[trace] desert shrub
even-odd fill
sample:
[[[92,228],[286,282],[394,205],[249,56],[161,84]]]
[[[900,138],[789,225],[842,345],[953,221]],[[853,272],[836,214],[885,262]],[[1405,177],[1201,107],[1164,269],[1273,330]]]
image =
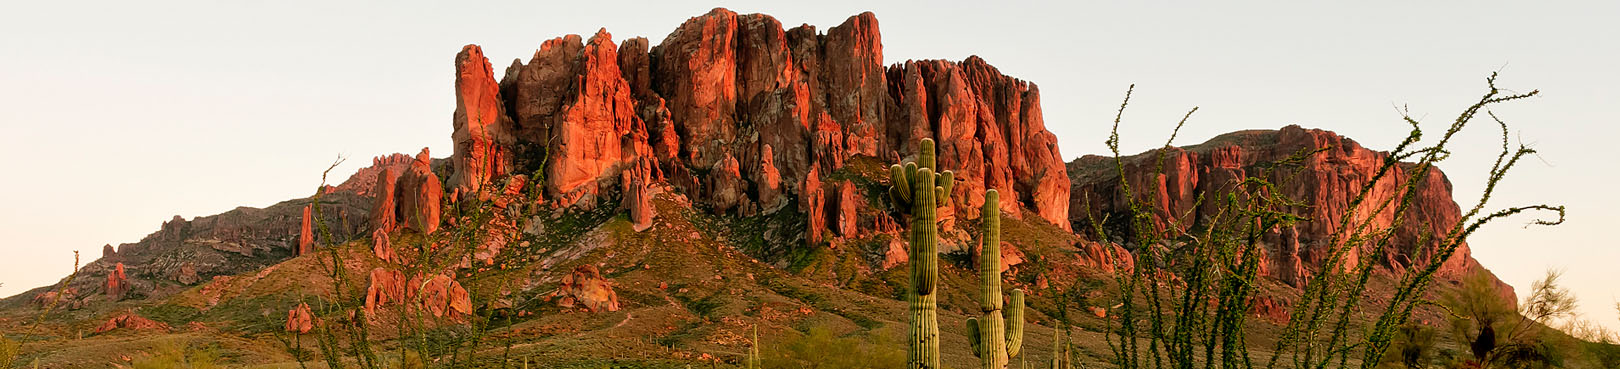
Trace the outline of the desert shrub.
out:
[[[1094,239],[1117,243],[1129,252],[1110,256],[1135,267],[1116,276],[1118,317],[1103,331],[1117,368],[1306,368],[1379,367],[1419,308],[1432,304],[1425,297],[1444,263],[1460,249],[1468,237],[1492,221],[1530,213],[1556,214],[1558,218],[1531,220],[1534,225],[1558,225],[1564,221],[1565,207],[1539,204],[1487,209],[1493,191],[1522,158],[1537,152],[1523,145],[1511,146],[1508,125],[1489,111],[1490,106],[1537,96],[1540,92],[1512,93],[1497,87],[1494,73],[1487,79],[1488,91],[1461,112],[1435,140],[1426,140],[1419,119],[1403,112],[1401,120],[1410,127],[1407,137],[1394,146],[1360,187],[1350,189],[1351,198],[1325,244],[1315,273],[1303,280],[1302,294],[1290,304],[1289,317],[1269,354],[1250,351],[1246,321],[1259,287],[1258,260],[1268,233],[1303,222],[1331,220],[1306,218],[1297,211],[1304,204],[1283,194],[1301,164],[1331,147],[1302,150],[1273,162],[1254,165],[1252,172],[1221,193],[1200,193],[1191,208],[1216,207],[1212,215],[1184,222],[1175,214],[1147,200],[1167,191],[1162,181],[1133,188],[1120,153],[1118,128],[1133,91],[1128,89],[1106,143],[1114,157],[1112,169],[1119,181],[1117,197],[1124,200],[1124,209],[1085,221]],[[1420,235],[1416,245],[1396,245],[1396,232],[1416,206],[1416,194],[1431,171],[1449,157],[1453,139],[1472,121],[1487,116],[1501,128],[1501,147],[1477,201],[1465,206],[1457,222]],[[1370,296],[1376,263],[1398,247],[1410,247],[1430,245],[1419,257],[1399,269],[1391,297]],[[1533,315],[1556,316],[1569,296],[1557,288],[1546,288],[1532,300]],[[1559,352],[1550,345],[1517,345],[1500,355],[1505,358],[1525,357],[1555,364]],[[1395,180],[1394,196],[1380,200],[1375,194],[1382,179]],[[1167,149],[1159,149],[1147,167],[1163,175]],[[1182,126],[1198,108],[1191,109],[1174,128],[1163,147],[1170,147]],[[1493,318],[1478,327],[1477,337],[1495,337],[1491,323],[1503,318]],[[1493,307],[1481,305],[1479,313],[1495,317]],[[1373,221],[1387,216],[1394,220],[1388,225]],[[1372,319],[1371,325],[1357,322],[1364,317]]]
[[[1431,327],[1418,324],[1408,324],[1401,327],[1390,349],[1386,352],[1380,368],[1404,368],[1413,369],[1430,367],[1437,354],[1435,342],[1436,331]]]
[[[208,369],[217,368],[218,354],[214,349],[191,346],[179,341],[165,341],[158,346],[150,356],[141,356],[134,359],[130,365],[135,369]]]
[[[14,366],[21,353],[21,343],[2,336],[0,336],[0,368],[10,368]]]
[[[849,368],[853,369],[868,368],[901,368],[906,366],[906,354],[899,344],[888,342],[881,334],[867,337],[853,336],[840,336],[824,326],[812,326],[806,335],[784,342],[764,345],[762,367],[769,369],[792,369]]]
[[[1560,335],[1550,327],[1558,321],[1573,322],[1578,321],[1574,311],[1577,305],[1576,297],[1559,283],[1560,273],[1549,270],[1543,278],[1532,285],[1531,294],[1526,297],[1517,310],[1506,305],[1487,276],[1478,273],[1465,279],[1463,286],[1442,300],[1442,304],[1453,312],[1451,325],[1454,339],[1461,345],[1468,347],[1472,355],[1471,361],[1484,368],[1497,367],[1523,368],[1566,367],[1583,358],[1583,343],[1566,335]]]

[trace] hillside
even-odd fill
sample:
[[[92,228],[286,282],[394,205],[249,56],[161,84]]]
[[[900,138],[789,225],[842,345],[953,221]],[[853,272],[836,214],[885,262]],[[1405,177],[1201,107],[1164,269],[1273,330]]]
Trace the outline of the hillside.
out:
[[[1001,195],[1004,284],[1030,294],[1023,357],[1033,363],[1050,357],[1055,320],[1078,315],[1073,331],[1085,362],[1102,363],[1112,356],[1101,333],[1111,316],[1112,273],[1128,268],[1103,255],[1119,246],[1076,233],[1120,210],[1111,158],[1086,156],[1066,164],[1043,120],[1038,86],[1003,74],[980,57],[885,64],[876,16],[867,12],[821,32],[809,25],[787,28],[769,16],[717,9],[683,23],[656,45],[641,37],[618,41],[604,29],[586,39],[573,34],[542,42],[529,61],[515,60],[499,76],[478,45],[467,45],[453,59],[455,78],[451,137],[455,150],[447,156],[389,154],[316,196],[188,220],[177,218],[139,242],[108,249],[84,266],[63,295],[47,285],[0,301],[0,330],[31,338],[22,357],[46,367],[114,367],[174,344],[214,349],[225,363],[254,367],[297,367],[286,345],[315,348],[322,329],[360,329],[385,353],[424,341],[481,343],[470,355],[493,362],[522,358],[556,367],[668,367],[739,363],[754,326],[767,347],[796,340],[819,328],[873,342],[901,342],[907,330],[905,221],[888,195],[888,164],[915,161],[921,138],[939,141],[939,166],[955,171],[955,183],[941,214],[940,341],[947,366],[973,367],[964,321],[977,308],[975,261],[984,192],[995,188]],[[1347,195],[1382,156],[1332,132],[1289,126],[1276,131],[1242,131],[1173,151],[1162,176],[1148,165],[1152,152],[1125,158],[1129,184],[1159,183],[1169,190],[1151,203],[1191,225],[1201,215],[1192,200],[1301,149],[1332,148],[1304,165],[1304,176],[1281,182],[1315,220],[1267,236],[1265,298],[1288,302],[1322,258],[1319,248]],[[1436,171],[1423,187],[1417,222],[1407,222],[1383,267],[1392,272],[1427,254],[1417,235],[1459,218],[1446,177]],[[1254,347],[1276,340],[1278,309],[1251,311]],[[1445,262],[1448,282],[1484,268],[1464,250]],[[1060,311],[1056,290],[1084,288],[1084,311]],[[54,306],[37,331],[29,326],[44,308]],[[1373,283],[1382,289],[1398,276],[1389,272]],[[1438,312],[1423,312],[1417,319],[1439,321]]]

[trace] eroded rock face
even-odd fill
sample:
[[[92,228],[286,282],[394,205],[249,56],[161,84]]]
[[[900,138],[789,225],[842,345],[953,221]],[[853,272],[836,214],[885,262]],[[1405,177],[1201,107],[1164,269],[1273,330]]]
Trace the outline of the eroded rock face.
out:
[[[379,185],[385,182],[391,182],[411,164],[413,157],[407,154],[398,153],[375,157],[371,166],[360,169],[343,182],[334,188],[335,191],[345,191],[364,196],[381,197],[383,187]],[[392,171],[389,176],[382,176],[381,173]]]
[[[369,281],[364,306],[369,316],[375,314],[377,308],[407,301],[407,280],[402,272],[379,267],[372,270],[369,275]]]
[[[592,312],[617,311],[621,308],[616,295],[612,288],[612,282],[602,277],[598,269],[594,265],[586,264],[575,268],[570,274],[564,277],[560,286],[553,296],[559,298],[558,302],[559,306],[566,308],[580,307]]]
[[[431,157],[427,148],[423,148],[411,165],[400,177],[396,186],[398,216],[403,220],[404,227],[426,234],[436,231],[440,224],[440,208],[444,189],[438,178],[431,169]],[[478,184],[469,186],[482,186],[486,181]],[[467,175],[462,178],[472,178]]]
[[[37,293],[30,301],[34,306],[42,309],[52,307],[50,306],[64,303],[68,304],[68,308],[75,310],[82,306],[82,300],[78,300],[78,290],[74,288],[66,288],[60,291],[53,290]]]
[[[134,313],[126,311],[118,314],[106,321],[95,329],[94,333],[99,334],[105,333],[120,329],[124,329],[136,331],[148,330],[159,331],[167,331],[171,328],[163,323],[154,321],[134,314]]]
[[[421,295],[422,305],[427,311],[437,317],[461,318],[472,315],[472,308],[470,296],[464,288],[453,278],[443,275],[434,275],[429,277],[423,286]]]
[[[1287,302],[1280,302],[1272,297],[1262,296],[1254,297],[1249,314],[1276,325],[1286,325],[1290,318],[1289,305]]]
[[[1042,121],[1038,90],[1033,84],[1006,76],[976,56],[962,62],[920,61],[885,67],[877,18],[871,13],[856,15],[821,35],[809,25],[786,29],[771,16],[716,9],[684,22],[655,46],[638,37],[615,44],[605,29],[586,39],[572,34],[544,42],[527,62],[513,61],[496,89],[479,47],[467,46],[457,58],[456,154],[452,155],[452,186],[465,191],[483,187],[506,173],[545,172],[545,201],[555,207],[595,207],[603,189],[631,189],[624,174],[646,157],[669,186],[717,213],[749,215],[774,213],[800,198],[799,210],[827,214],[828,209],[808,205],[821,189],[808,186],[812,171],[825,178],[857,155],[892,163],[914,154],[917,140],[931,137],[944,144],[939,162],[957,172],[956,203],[946,213],[974,219],[985,188],[997,188],[1010,195],[1003,209],[1016,217],[1025,210],[1067,229],[1070,186],[1055,141]],[[849,208],[841,204],[842,187],[820,203],[834,205],[832,225],[841,237],[857,233]],[[817,243],[821,227],[811,225],[807,239]]]
[[[638,232],[651,228],[653,219],[657,215],[651,201],[653,183],[656,179],[654,172],[656,168],[650,158],[643,158],[634,165],[622,172],[621,177],[622,191],[624,195],[622,206],[627,210],[634,230]]]
[[[393,247],[391,237],[388,232],[378,228],[372,235],[373,245],[372,249],[375,256],[381,260],[388,262],[397,261],[397,255]]]
[[[475,193],[493,179],[507,173],[509,167],[511,140],[509,129],[512,125],[501,97],[499,85],[494,78],[492,67],[478,45],[466,45],[455,59],[456,79],[456,107],[453,119],[453,134],[454,152],[450,159],[454,170],[448,182],[449,186],[463,193]]]
[[[305,255],[313,252],[315,244],[315,240],[312,227],[313,222],[312,215],[312,205],[306,205],[302,211],[301,223],[297,247],[294,255]]]
[[[1296,211],[1312,220],[1272,231],[1264,236],[1265,274],[1295,287],[1303,286],[1329,255],[1328,244],[1351,200],[1372,177],[1387,154],[1364,148],[1354,141],[1329,131],[1290,126],[1277,130],[1242,131],[1219,136],[1203,144],[1166,150],[1163,174],[1155,174],[1155,151],[1124,158],[1126,179],[1136,191],[1136,195],[1152,209],[1161,210],[1153,215],[1158,227],[1169,227],[1172,221],[1186,228],[1218,211],[1217,202],[1197,203],[1197,197],[1216,198],[1234,192],[1235,184],[1250,176],[1270,180],[1287,197],[1304,203]],[[1442,172],[1434,170],[1420,180],[1410,217],[1395,229],[1394,237],[1379,266],[1393,270],[1405,269],[1414,260],[1424,260],[1435,251],[1436,240],[1416,246],[1422,233],[1445,234],[1460,217],[1459,207],[1452,200],[1451,185]],[[1068,164],[1068,175],[1074,179],[1070,218],[1079,227],[1106,214],[1124,211],[1125,201],[1120,192],[1111,157],[1085,156]],[[1404,165],[1376,183],[1365,204],[1378,204],[1402,196],[1396,189],[1413,175],[1412,165]],[[1465,243],[1443,265],[1439,274],[1454,278],[1481,269]],[[1296,171],[1268,171],[1262,166],[1306,150],[1326,150],[1305,160]],[[1372,217],[1372,227],[1385,228],[1393,224],[1393,214],[1385,212]],[[1345,268],[1353,268],[1357,255],[1374,251],[1362,248],[1354,249]],[[1164,188],[1151,197],[1145,189]]]
[[[117,263],[112,271],[108,273],[105,284],[104,292],[114,301],[121,300],[130,289],[130,283],[125,271],[125,267],[123,263]]]
[[[395,230],[397,223],[396,182],[401,172],[409,169],[410,163],[398,170],[394,168],[386,168],[377,172],[372,193],[375,198],[375,205],[371,214],[371,229],[375,232],[380,231],[386,234]],[[412,158],[410,162],[415,162]]]
[[[807,246],[817,246],[822,240],[822,236],[826,229],[826,196],[819,174],[819,168],[812,168],[802,186],[804,193],[800,198],[799,208],[808,215],[806,234]]]
[[[838,190],[837,202],[836,207],[837,211],[834,217],[833,221],[840,236],[847,237],[853,237],[857,235],[858,231],[857,225],[858,221],[857,209],[861,206],[855,186],[852,181],[843,181],[837,186]]]
[[[313,329],[315,319],[307,303],[300,303],[298,306],[288,311],[288,317],[284,327],[285,332],[301,334],[307,333]]]

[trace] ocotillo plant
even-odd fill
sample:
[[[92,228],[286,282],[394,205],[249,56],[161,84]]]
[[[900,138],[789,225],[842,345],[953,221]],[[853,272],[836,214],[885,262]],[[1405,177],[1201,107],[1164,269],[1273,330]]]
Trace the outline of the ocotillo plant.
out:
[[[908,367],[914,369],[935,369],[940,367],[936,302],[938,229],[936,214],[936,208],[948,204],[953,180],[952,171],[935,174],[935,157],[934,140],[924,138],[919,144],[919,156],[917,162],[902,165],[896,164],[891,167],[891,179],[893,183],[890,194],[898,209],[905,209],[909,205],[910,225],[910,240],[909,260],[910,285],[907,292],[910,319],[908,357]]]
[[[1003,305],[1001,292],[1000,237],[1000,207],[998,191],[990,189],[985,192],[981,223],[983,228],[982,245],[979,257],[979,271],[981,279],[979,286],[981,318],[968,318],[966,325],[968,336],[974,355],[980,358],[981,367],[987,369],[1006,369],[1010,358],[1017,355],[1022,345],[1024,298],[1022,290],[1016,289],[1011,292],[1007,319],[1003,319]]]

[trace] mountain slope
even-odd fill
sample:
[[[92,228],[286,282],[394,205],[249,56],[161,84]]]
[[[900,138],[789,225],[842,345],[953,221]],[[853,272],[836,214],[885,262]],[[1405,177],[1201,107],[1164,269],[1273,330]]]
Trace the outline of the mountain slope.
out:
[[[534,358],[555,366],[613,363],[657,367],[740,360],[750,327],[759,326],[766,346],[781,345],[818,326],[865,339],[899,342],[906,329],[904,223],[887,196],[887,165],[915,159],[918,139],[939,141],[939,164],[957,174],[949,206],[941,207],[941,350],[949,366],[972,366],[962,321],[977,308],[973,263],[983,191],[993,187],[1001,193],[1003,260],[1008,287],[1028,290],[1030,308],[1023,357],[1033,362],[1050,356],[1052,324],[1059,312],[1052,292],[1060,288],[1085,288],[1084,306],[1096,310],[1077,319],[1083,359],[1100,363],[1110,355],[1100,336],[1110,309],[1109,273],[1123,268],[1102,255],[1113,246],[1076,235],[1093,216],[1118,211],[1110,162],[1090,155],[1065,165],[1041,114],[1039,90],[1034,84],[1006,76],[977,56],[958,62],[927,60],[884,65],[877,19],[866,12],[820,34],[813,25],[786,28],[769,16],[716,9],[683,23],[656,46],[642,37],[615,42],[605,29],[586,39],[574,34],[542,42],[529,61],[515,60],[499,78],[476,44],[465,46],[455,58],[454,151],[446,159],[390,154],[319,196],[319,210],[306,218],[302,213],[315,197],[168,224],[141,242],[122,246],[85,266],[67,298],[42,288],[0,301],[0,328],[21,332],[50,301],[64,301],[24,350],[48,365],[83,366],[126,364],[128,352],[145,352],[170,339],[218,348],[233,365],[289,365],[285,325],[301,303],[311,305],[313,326],[364,325],[384,349],[410,345],[413,333],[466,334],[471,321],[489,325],[479,355]],[[1251,168],[1302,148],[1337,147],[1307,167],[1309,175],[1289,190],[1313,205],[1300,210],[1330,212],[1377,154],[1329,132],[1287,127],[1277,132],[1238,132],[1175,152],[1167,175],[1155,176],[1142,155],[1127,158],[1130,183],[1161,181],[1172,191],[1151,203],[1197,218],[1189,200],[1242,176]],[[1316,222],[1276,234],[1266,295],[1286,300],[1319,255],[1312,249],[1329,230]],[[1433,225],[1458,216],[1443,176],[1437,174],[1424,194],[1420,213]],[[169,329],[98,328],[127,313],[168,325]],[[1275,322],[1254,320],[1257,343],[1274,339]],[[1465,252],[1451,260],[1457,271],[1479,267]],[[430,310],[425,328],[405,325]]]

